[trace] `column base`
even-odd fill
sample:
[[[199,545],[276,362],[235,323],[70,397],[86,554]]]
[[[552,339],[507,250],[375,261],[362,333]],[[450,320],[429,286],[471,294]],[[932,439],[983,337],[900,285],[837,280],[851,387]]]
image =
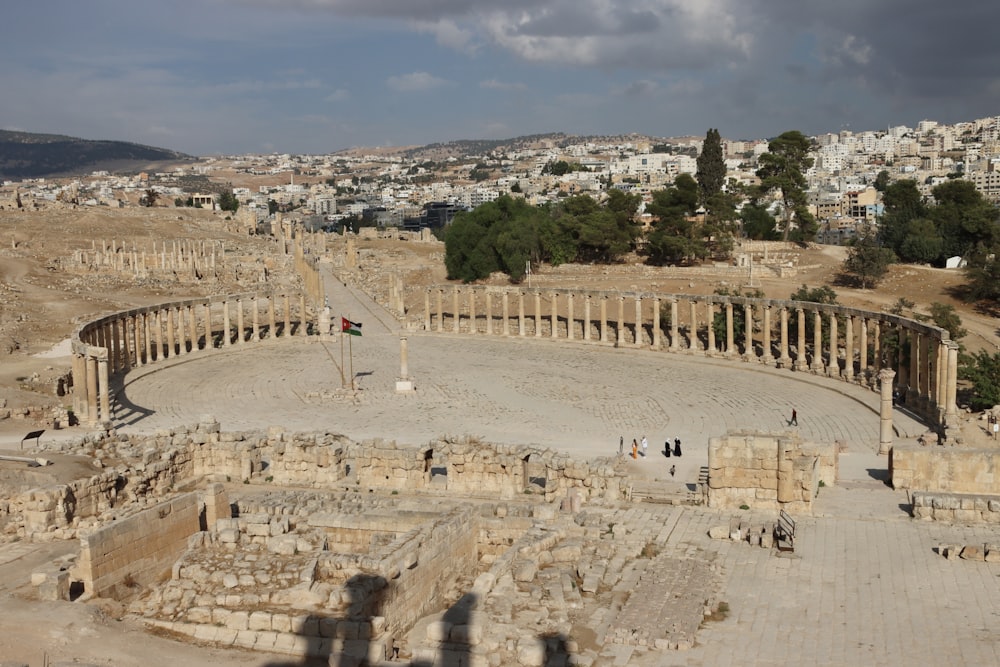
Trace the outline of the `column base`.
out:
[[[398,393],[407,393],[414,392],[415,388],[412,380],[397,380],[395,384],[397,394]]]
[[[779,357],[776,362],[778,368],[791,368],[792,363],[792,359],[789,357]]]
[[[759,357],[758,360],[760,362],[767,365],[771,365],[775,364],[776,360],[771,354],[767,354],[762,357]]]

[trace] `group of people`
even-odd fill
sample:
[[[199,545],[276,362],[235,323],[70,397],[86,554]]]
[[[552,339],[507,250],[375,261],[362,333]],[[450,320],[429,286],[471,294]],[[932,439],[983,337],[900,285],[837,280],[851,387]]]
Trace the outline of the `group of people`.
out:
[[[643,435],[640,442],[633,438],[631,455],[633,459],[637,459],[641,455],[644,459],[647,455],[648,443],[647,437]],[[672,456],[679,457],[682,455],[681,442],[680,438],[674,438],[672,448],[671,441],[668,437],[664,444],[664,454],[668,459]],[[619,449],[619,456],[624,456],[624,436],[620,436]],[[675,469],[672,465],[671,474],[673,475]]]

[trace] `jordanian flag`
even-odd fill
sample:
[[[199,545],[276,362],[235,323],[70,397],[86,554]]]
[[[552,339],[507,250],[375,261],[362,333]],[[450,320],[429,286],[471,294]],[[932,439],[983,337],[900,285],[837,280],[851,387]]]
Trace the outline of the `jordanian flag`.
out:
[[[361,336],[362,334],[361,328],[363,324],[354,322],[342,317],[342,332],[352,335]]]

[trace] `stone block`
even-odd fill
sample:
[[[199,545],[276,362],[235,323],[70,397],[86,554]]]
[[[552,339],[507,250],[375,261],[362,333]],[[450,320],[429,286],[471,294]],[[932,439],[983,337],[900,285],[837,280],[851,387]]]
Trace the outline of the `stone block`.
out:
[[[721,526],[713,526],[708,532],[709,537],[713,539],[729,539],[730,535],[730,530],[729,526],[719,525]]]
[[[985,553],[983,548],[975,545],[966,545],[961,549],[960,556],[963,560],[980,561],[985,560]]]
[[[526,560],[521,560],[514,564],[513,571],[514,580],[520,582],[524,583],[532,581],[536,576],[538,567],[536,561]]]
[[[444,642],[448,641],[454,625],[446,621],[440,620],[429,623],[426,629],[426,636],[429,641],[438,642]]]
[[[230,629],[239,631],[248,630],[249,628],[249,612],[245,611],[233,611],[229,617],[225,621],[225,626]]]
[[[259,630],[257,631],[271,630],[272,616],[269,612],[261,611],[255,611],[250,614],[248,621],[250,630]]]
[[[546,647],[545,642],[538,638],[532,637],[523,637],[517,640],[516,649],[517,660],[519,664],[525,667],[543,667],[546,657]]]

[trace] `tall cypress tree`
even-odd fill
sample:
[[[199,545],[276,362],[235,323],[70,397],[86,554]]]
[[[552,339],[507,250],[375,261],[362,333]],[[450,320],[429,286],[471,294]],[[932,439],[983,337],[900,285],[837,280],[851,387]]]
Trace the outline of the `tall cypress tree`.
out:
[[[697,166],[696,179],[698,183],[702,205],[708,203],[712,197],[721,192],[726,176],[726,168],[724,160],[720,134],[717,129],[712,128],[708,130],[700,153],[697,159]]]

